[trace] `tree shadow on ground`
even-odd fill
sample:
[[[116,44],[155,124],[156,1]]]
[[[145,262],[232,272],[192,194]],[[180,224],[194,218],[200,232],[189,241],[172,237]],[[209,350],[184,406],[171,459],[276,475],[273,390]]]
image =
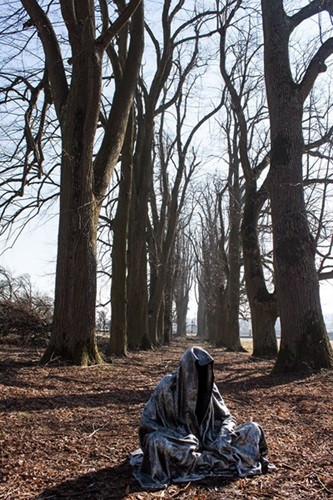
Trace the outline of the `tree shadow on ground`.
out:
[[[127,460],[122,463],[114,467],[107,467],[94,472],[89,473],[79,476],[75,479],[66,481],[45,490],[41,494],[37,496],[37,500],[53,500],[62,499],[81,498],[86,500],[93,499],[120,499],[126,497],[133,488],[135,488],[136,482],[132,475],[132,471],[129,463]]]
[[[151,391],[148,390],[118,389],[113,388],[108,391],[84,394],[71,393],[62,395],[46,396],[48,395],[28,398],[26,397],[11,397],[0,400],[0,406],[4,412],[13,412],[26,410],[33,411],[41,411],[49,409],[58,409],[65,408],[69,409],[80,408],[91,408],[104,407],[109,404],[114,404],[119,408],[123,406],[126,410],[131,405],[137,405],[145,403],[149,398]]]
[[[41,494],[36,497],[36,500],[61,500],[75,498],[82,498],[86,500],[92,499],[97,500],[121,499],[125,498],[130,494],[144,492],[150,493],[142,489],[132,473],[132,468],[127,459],[120,464],[114,467],[103,468],[95,472],[89,473],[79,476],[75,479],[66,481],[45,490]],[[189,483],[180,483],[171,486],[172,490],[177,488],[177,492],[173,491],[170,497],[178,496],[179,493],[187,491],[189,497],[192,497],[191,489],[200,490],[218,490],[223,489],[233,482],[238,480],[235,478],[211,478]],[[198,497],[193,492],[194,497]],[[155,489],[150,492],[156,492]]]
[[[225,368],[226,365],[215,365],[214,370],[216,375],[219,371],[223,373],[223,381],[219,380],[218,383],[223,385],[223,390],[227,389],[231,392],[243,391],[247,389],[256,389],[276,387],[276,386],[294,383],[301,383],[305,382],[314,374],[319,372],[313,371],[308,371],[275,375],[269,372],[270,373],[263,374],[259,372],[257,367],[252,368],[250,365],[247,369],[242,368],[239,372],[235,368],[231,373],[226,373]]]

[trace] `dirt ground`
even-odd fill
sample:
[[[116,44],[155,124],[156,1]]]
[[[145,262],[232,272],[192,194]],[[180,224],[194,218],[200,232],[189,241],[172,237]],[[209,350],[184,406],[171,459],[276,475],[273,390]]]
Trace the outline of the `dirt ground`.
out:
[[[34,348],[0,345],[0,384],[1,390],[0,413],[0,499],[12,500],[29,499],[49,500],[54,499],[185,499],[326,499],[333,495],[333,373],[328,371],[304,375],[271,377],[270,372],[274,361],[255,359],[246,353],[229,353],[191,338],[184,340],[174,340],[172,345],[153,351],[132,353],[126,358],[114,358],[112,364],[83,368],[54,364],[43,367],[38,366],[39,352]],[[258,421],[265,430],[269,447],[269,458],[277,467],[275,472],[252,478],[233,480],[214,480],[171,486],[162,491],[144,492],[132,475],[127,455],[138,447],[137,430],[141,412],[157,383],[166,373],[174,371],[183,352],[191,345],[202,345],[214,356],[216,382],[229,408],[240,423],[250,420]]]

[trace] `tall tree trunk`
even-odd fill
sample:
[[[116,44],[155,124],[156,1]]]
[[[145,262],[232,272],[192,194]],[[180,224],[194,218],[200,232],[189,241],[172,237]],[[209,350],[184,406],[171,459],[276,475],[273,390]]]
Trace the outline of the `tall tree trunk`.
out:
[[[298,371],[308,369],[333,368],[333,353],[326,330],[321,308],[319,293],[319,284],[315,266],[315,245],[309,229],[304,199],[302,167],[303,140],[302,129],[302,116],[304,100],[307,94],[309,83],[308,74],[301,84],[295,84],[290,71],[289,54],[289,44],[290,28],[281,0],[262,0],[263,23],[264,28],[265,72],[271,127],[272,154],[269,183],[272,213],[275,275],[281,324],[281,345],[274,372]]]
[[[143,117],[143,111],[139,106],[138,115],[138,134],[134,158],[131,208],[129,226],[128,253],[128,346],[132,349],[142,348],[147,349],[151,348],[151,342],[148,331],[148,296],[147,273],[147,238],[148,216],[148,203],[150,180],[152,169],[151,153],[152,149],[154,104],[148,109]]]
[[[74,180],[77,176],[75,168],[86,168],[87,174],[84,182],[91,182],[91,160],[82,161],[82,156],[76,166],[67,146],[66,152],[63,156],[63,161],[61,179],[61,192],[56,281],[53,327],[50,342],[40,362],[45,363],[57,356],[80,365],[94,364],[103,361],[98,353],[95,336],[96,267],[96,239],[98,210],[95,201],[89,194],[90,189],[86,190],[83,186],[78,187]]]
[[[251,319],[253,338],[253,356],[262,357],[272,357],[276,356],[278,351],[275,330],[275,324],[278,314],[276,297],[275,293],[270,293],[267,289],[263,269],[257,230],[258,226],[258,217],[262,204],[260,201],[260,195],[256,190],[255,181],[251,182],[247,182],[241,234],[242,234],[243,251],[244,269],[247,293],[251,314]]]
[[[120,185],[117,209],[114,221],[113,236],[112,265],[111,308],[110,341],[110,352],[116,355],[127,355],[127,245],[131,195],[132,185],[133,163],[133,155],[135,128],[134,112],[132,109],[127,128],[127,131],[122,152],[121,172],[122,178]]]
[[[150,256],[149,265],[150,263],[150,279],[149,288],[148,311],[148,335],[150,340],[153,345],[159,345],[159,339],[158,322],[160,310],[163,294],[163,288],[161,288],[161,282],[160,273],[162,272],[161,268],[164,264],[159,260],[160,255],[156,255],[154,256]]]
[[[199,279],[198,286],[198,298],[197,321],[197,335],[201,338],[203,339],[207,337],[207,328],[206,313],[206,309],[205,305],[206,303],[204,290]]]
[[[234,162],[233,171],[234,180],[230,194],[231,198],[230,203],[230,229],[229,242],[228,263],[229,271],[227,288],[228,298],[228,332],[226,346],[228,350],[235,351],[244,351],[240,339],[239,311],[240,301],[240,254],[241,240],[240,236],[241,218],[241,195],[239,181],[239,166],[238,162]]]
[[[217,331],[218,324],[217,323],[216,307],[215,306],[214,311],[209,309],[209,305],[206,312],[207,336],[209,341],[214,343],[216,342],[218,338]]]
[[[172,336],[172,303],[174,280],[174,276],[173,269],[169,267],[167,275],[165,291],[164,296],[164,326],[163,343],[167,345],[171,342]]]
[[[176,300],[177,327],[177,336],[184,337],[186,337],[187,329],[187,322],[186,324],[188,306],[189,298],[189,291],[187,290],[185,291],[185,295],[183,295]]]
[[[225,26],[220,30],[220,69],[230,94],[237,122],[234,129],[233,148],[238,145],[238,152],[233,151],[231,158],[240,158],[245,180],[245,198],[244,213],[241,232],[242,236],[244,269],[247,293],[251,313],[254,347],[253,355],[259,356],[276,355],[277,351],[277,344],[274,329],[275,320],[271,320],[274,315],[275,303],[274,297],[267,290],[262,267],[260,248],[257,234],[259,207],[256,207],[255,202],[257,195],[256,175],[250,161],[249,150],[251,143],[251,136],[248,132],[248,122],[242,102],[245,84],[242,91],[236,90],[236,85],[226,68],[226,32],[238,7],[236,7]],[[240,207],[241,201],[239,190],[239,184],[234,183],[236,198]],[[234,160],[235,168],[238,167],[238,160]],[[238,168],[235,173],[238,178]],[[244,101],[248,102],[248,95]],[[235,310],[232,315],[235,319]],[[237,233],[234,237],[236,242]],[[238,3],[239,8],[242,3]],[[233,300],[237,300],[237,296]]]
[[[168,270],[169,262],[172,261],[171,255],[175,250],[175,238],[180,209],[184,203],[178,198],[184,199],[186,182],[181,193],[180,187],[185,169],[185,162],[184,158],[180,157],[175,180],[172,190],[169,208],[167,215],[167,224],[166,233],[162,241],[160,255],[158,261],[158,265],[155,270],[155,274],[156,280],[151,290],[149,302],[149,337],[154,343],[158,338],[161,332],[158,331],[158,319],[163,298],[163,295],[168,275]],[[163,194],[168,197],[168,193]]]
[[[128,254],[128,306],[127,310],[128,320],[128,346],[131,350],[141,348],[148,349],[152,346],[148,335],[148,300],[147,277],[147,243],[146,239],[147,217],[147,199],[143,195],[141,191],[137,192],[135,183],[133,178],[131,210],[129,229]]]
[[[95,9],[94,2],[86,0],[78,2],[58,1],[67,33],[67,37],[71,51],[72,72],[71,79],[67,78],[56,33],[48,17],[36,0],[22,0],[22,4],[28,13],[43,45],[46,66],[54,107],[61,130],[62,145],[59,230],[53,329],[49,344],[42,358],[44,363],[57,356],[81,365],[102,362],[96,346],[95,328],[96,276],[96,261],[97,227],[99,212],[123,143],[129,114],[133,101],[143,49],[143,5],[141,0],[131,0],[111,26],[104,8],[103,13],[103,32],[96,40]],[[126,62],[120,84],[116,89],[111,110],[105,129],[104,137],[94,161],[96,133],[100,112],[103,62],[103,56],[111,41],[124,26],[132,15],[131,36]]]
[[[158,322],[164,295],[164,291],[168,274],[168,267],[170,259],[170,254],[173,247],[176,223],[173,219],[175,217],[170,216],[169,224],[166,239],[163,243],[163,248],[161,257],[161,261],[159,264],[158,269],[155,269],[155,278],[154,286],[151,286],[150,290],[149,311],[148,317],[149,317],[148,325],[149,331],[149,338],[153,343],[157,343],[162,333],[158,328]]]
[[[60,201],[60,210],[54,315],[52,334],[49,345],[41,361],[46,362],[58,355],[79,365],[98,363],[102,361],[98,353],[95,336],[96,268],[96,241],[99,210],[93,191],[94,174],[93,165],[93,149],[99,112],[101,88],[101,61],[96,52],[95,41],[90,32],[85,38],[85,44],[77,54],[73,63],[72,83],[66,103],[66,107],[62,120],[62,151]],[[93,29],[88,22],[86,30]],[[81,36],[81,43],[85,31],[84,27]]]
[[[163,345],[164,339],[164,334],[165,330],[164,326],[165,310],[165,296],[163,292],[163,295],[159,313],[157,328],[158,332],[158,343],[159,345]]]
[[[229,320],[228,309],[229,305],[228,287],[228,283],[226,283],[226,287],[221,291],[219,300],[217,305],[216,312],[216,318],[217,338],[216,342],[218,347],[226,347],[228,342],[229,326]]]
[[[223,249],[225,254],[226,282],[225,288],[222,294],[221,305],[221,311],[220,330],[217,343],[231,351],[239,352],[244,350],[241,344],[240,338],[239,315],[240,293],[240,236],[241,214],[241,199],[239,183],[239,164],[237,159],[237,153],[230,156],[229,187],[229,223],[230,227],[229,240],[229,249],[228,253]],[[221,231],[224,231],[224,226],[222,222],[222,209],[220,208]],[[236,141],[234,141],[233,148],[237,148]]]

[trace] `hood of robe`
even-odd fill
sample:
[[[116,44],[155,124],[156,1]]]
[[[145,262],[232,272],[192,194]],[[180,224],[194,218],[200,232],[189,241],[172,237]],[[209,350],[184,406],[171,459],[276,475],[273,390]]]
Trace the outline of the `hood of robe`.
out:
[[[177,374],[177,389],[178,417],[190,431],[196,434],[196,430],[200,427],[207,413],[211,400],[214,378],[213,365],[214,361],[210,354],[202,348],[194,346],[187,350],[183,355],[179,363]]]

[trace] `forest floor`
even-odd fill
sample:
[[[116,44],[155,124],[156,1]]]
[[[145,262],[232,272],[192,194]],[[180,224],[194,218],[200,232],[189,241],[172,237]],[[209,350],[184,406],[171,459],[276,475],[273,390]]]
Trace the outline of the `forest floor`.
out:
[[[303,375],[270,376],[273,361],[253,358],[247,353],[232,353],[210,346],[194,338],[174,340],[170,346],[151,351],[131,353],[127,358],[114,358],[112,363],[85,368],[52,364],[42,367],[37,364],[40,354],[35,348],[0,344],[0,499],[12,500],[31,499],[45,500],[58,499],[186,499],[326,499],[333,495],[333,373],[328,371]],[[251,420],[258,422],[265,430],[269,448],[268,459],[277,466],[274,472],[252,478],[229,480],[216,479],[170,486],[164,490],[149,492],[143,491],[132,475],[128,454],[138,447],[137,433],[141,412],[157,383],[165,374],[174,371],[183,352],[189,347],[196,344],[205,347],[215,358],[215,379],[228,407],[239,423]]]

